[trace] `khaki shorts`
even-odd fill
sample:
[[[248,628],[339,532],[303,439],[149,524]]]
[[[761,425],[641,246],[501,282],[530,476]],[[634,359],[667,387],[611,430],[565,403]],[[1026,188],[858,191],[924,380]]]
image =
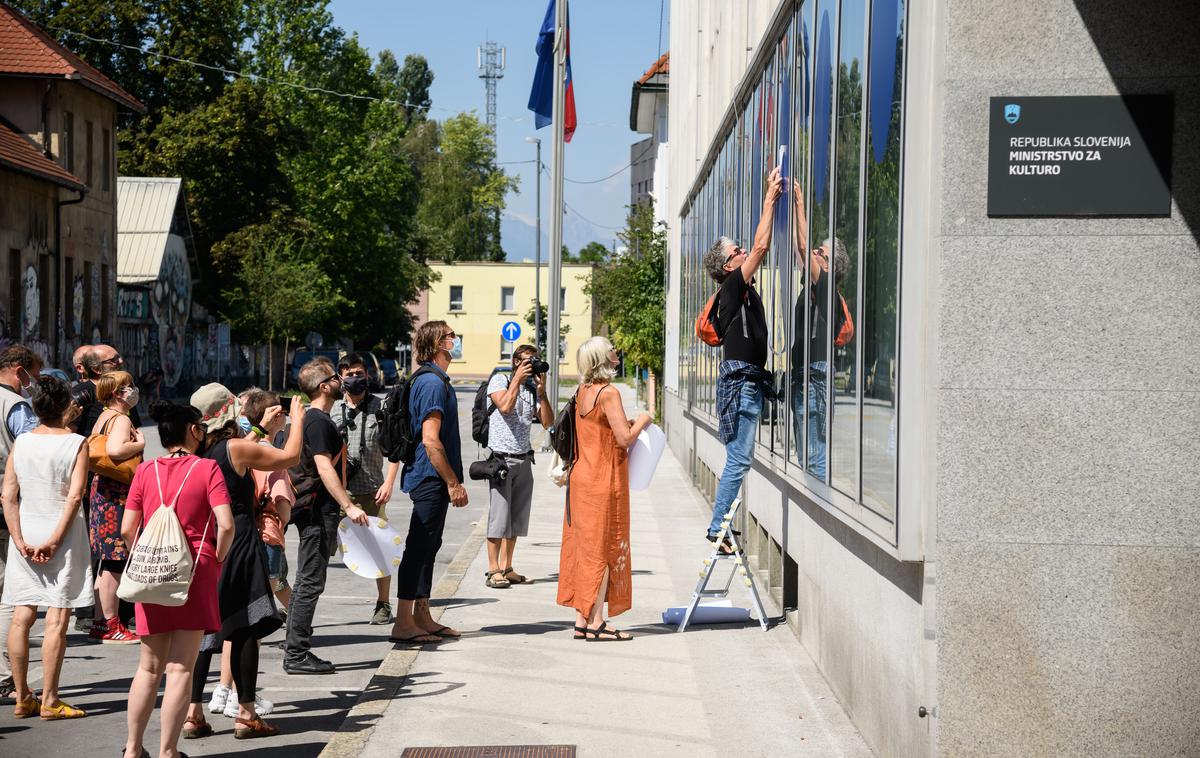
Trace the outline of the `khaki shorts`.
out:
[[[361,494],[349,493],[351,500],[369,516],[380,517],[384,509],[383,507],[375,502],[374,493],[366,494]],[[340,515],[345,516],[344,510]]]

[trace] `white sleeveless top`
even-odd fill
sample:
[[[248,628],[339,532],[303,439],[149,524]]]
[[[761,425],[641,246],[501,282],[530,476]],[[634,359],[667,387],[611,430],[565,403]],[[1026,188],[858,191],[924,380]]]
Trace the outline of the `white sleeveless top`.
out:
[[[19,513],[22,536],[26,544],[35,548],[44,544],[52,535],[62,515],[79,449],[86,441],[78,434],[63,435],[26,433],[15,439],[10,454],[19,487]],[[31,605],[60,608],[86,607],[93,603],[93,583],[90,546],[81,503],[77,509],[64,538],[53,558],[47,563],[31,563],[10,541],[1,602],[6,605]]]

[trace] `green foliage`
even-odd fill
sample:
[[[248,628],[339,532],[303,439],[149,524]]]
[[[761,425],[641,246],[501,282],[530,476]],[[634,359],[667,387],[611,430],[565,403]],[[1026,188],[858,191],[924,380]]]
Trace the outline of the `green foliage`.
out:
[[[602,263],[609,257],[609,250],[601,242],[592,241],[583,246],[575,257],[575,262],[586,263]]]
[[[423,157],[421,201],[417,212],[418,235],[426,246],[424,259],[504,261],[505,254],[500,245],[499,212],[504,209],[506,193],[517,190],[518,181],[495,166],[495,146],[488,128],[473,114],[464,113],[449,119],[440,125],[432,143],[437,152]]]
[[[540,312],[540,322],[538,332],[538,340],[536,344],[541,346],[544,350],[548,342],[549,325],[548,322],[548,307],[546,303],[541,303],[538,307],[538,312]],[[530,326],[531,332],[535,327],[535,307],[532,303],[524,315],[525,322]],[[569,324],[560,322],[560,337],[564,337],[569,333],[570,329]]]
[[[16,4],[36,22],[265,78],[249,79],[54,31],[64,43],[148,105],[147,115],[122,114],[118,132],[121,175],[182,176],[201,277],[194,291],[199,303],[230,318],[242,339],[294,334],[292,317],[312,319],[301,332],[321,326],[327,337],[346,336],[366,344],[404,339],[412,326],[406,306],[430,280],[428,258],[502,260],[497,214],[516,182],[497,169],[492,137],[474,115],[465,114],[440,124],[426,120],[433,74],[423,56],[407,55],[402,66],[391,51],[383,51],[375,63],[355,38],[334,25],[327,0],[29,0]],[[266,299],[323,297],[328,303],[280,305],[284,316],[246,310],[243,301],[263,277],[281,282],[310,276],[312,286],[261,290]],[[358,98],[334,97],[317,89],[349,93]]]
[[[224,303],[221,315],[240,331],[252,331],[273,342],[289,339],[295,340],[312,328],[320,328],[335,318],[342,309],[352,305],[335,287],[332,281],[311,258],[306,249],[314,243],[315,231],[310,225],[280,215],[267,222],[246,227],[231,234],[218,245],[224,255],[240,262],[233,287],[222,292]]]
[[[585,290],[594,297],[601,321],[609,327],[611,342],[634,364],[647,367],[657,375],[662,374],[665,345],[665,298],[664,277],[666,257],[666,231],[655,227],[652,203],[648,201],[630,207],[625,230],[618,235],[627,248],[625,253],[611,258],[604,264],[596,268]]]

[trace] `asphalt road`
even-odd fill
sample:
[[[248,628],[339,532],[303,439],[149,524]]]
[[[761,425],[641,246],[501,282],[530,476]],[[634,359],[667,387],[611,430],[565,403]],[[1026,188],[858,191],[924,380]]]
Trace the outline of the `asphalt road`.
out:
[[[192,756],[233,754],[253,751],[264,758],[304,758],[320,754],[330,733],[337,730],[390,647],[385,638],[391,626],[369,626],[375,598],[374,582],[353,575],[335,556],[329,570],[326,591],[318,605],[314,637],[314,652],[338,665],[338,673],[328,676],[293,676],[282,673],[282,652],[273,645],[283,639],[282,630],[264,640],[260,658],[259,695],[275,702],[277,708],[268,720],[282,731],[278,737],[239,741],[232,737],[233,720],[218,714],[208,716],[217,733],[203,740],[181,740],[180,749]],[[13,719],[10,705],[0,706],[0,756],[7,758],[40,758],[44,756],[94,756],[116,758],[126,739],[125,704],[130,679],[138,658],[138,646],[100,645],[88,642],[85,634],[71,630],[59,688],[64,700],[89,712],[87,718],[75,721],[47,722]],[[469,506],[450,510],[434,577],[435,585],[479,519],[486,518],[487,492],[485,483],[468,481]],[[470,411],[475,387],[456,387],[465,469],[479,452],[470,437]],[[407,532],[411,501],[397,487],[386,513],[402,534]],[[40,687],[40,622],[31,652],[31,684]],[[154,426],[144,427],[148,458],[162,453]],[[154,714],[145,740],[153,756],[158,742],[158,716]],[[205,692],[209,696],[218,676],[216,659]],[[295,566],[295,542],[287,546],[288,560]]]

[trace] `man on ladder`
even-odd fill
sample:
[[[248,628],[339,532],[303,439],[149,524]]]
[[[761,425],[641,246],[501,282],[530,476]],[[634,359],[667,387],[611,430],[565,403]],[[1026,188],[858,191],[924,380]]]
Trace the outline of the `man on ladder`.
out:
[[[727,237],[720,237],[705,255],[702,263],[707,274],[720,285],[716,300],[715,326],[717,335],[723,338],[723,359],[720,365],[717,390],[720,437],[726,449],[726,462],[717,488],[712,517],[706,536],[722,554],[731,554],[736,550],[728,537],[718,537],[723,533],[722,524],[741,488],[742,481],[750,466],[764,398],[774,398],[773,378],[765,368],[768,351],[768,331],[762,299],[753,285],[754,279],[770,247],[776,202],[782,191],[781,170],[777,168],[770,173],[762,212],[751,249],[748,253]]]

